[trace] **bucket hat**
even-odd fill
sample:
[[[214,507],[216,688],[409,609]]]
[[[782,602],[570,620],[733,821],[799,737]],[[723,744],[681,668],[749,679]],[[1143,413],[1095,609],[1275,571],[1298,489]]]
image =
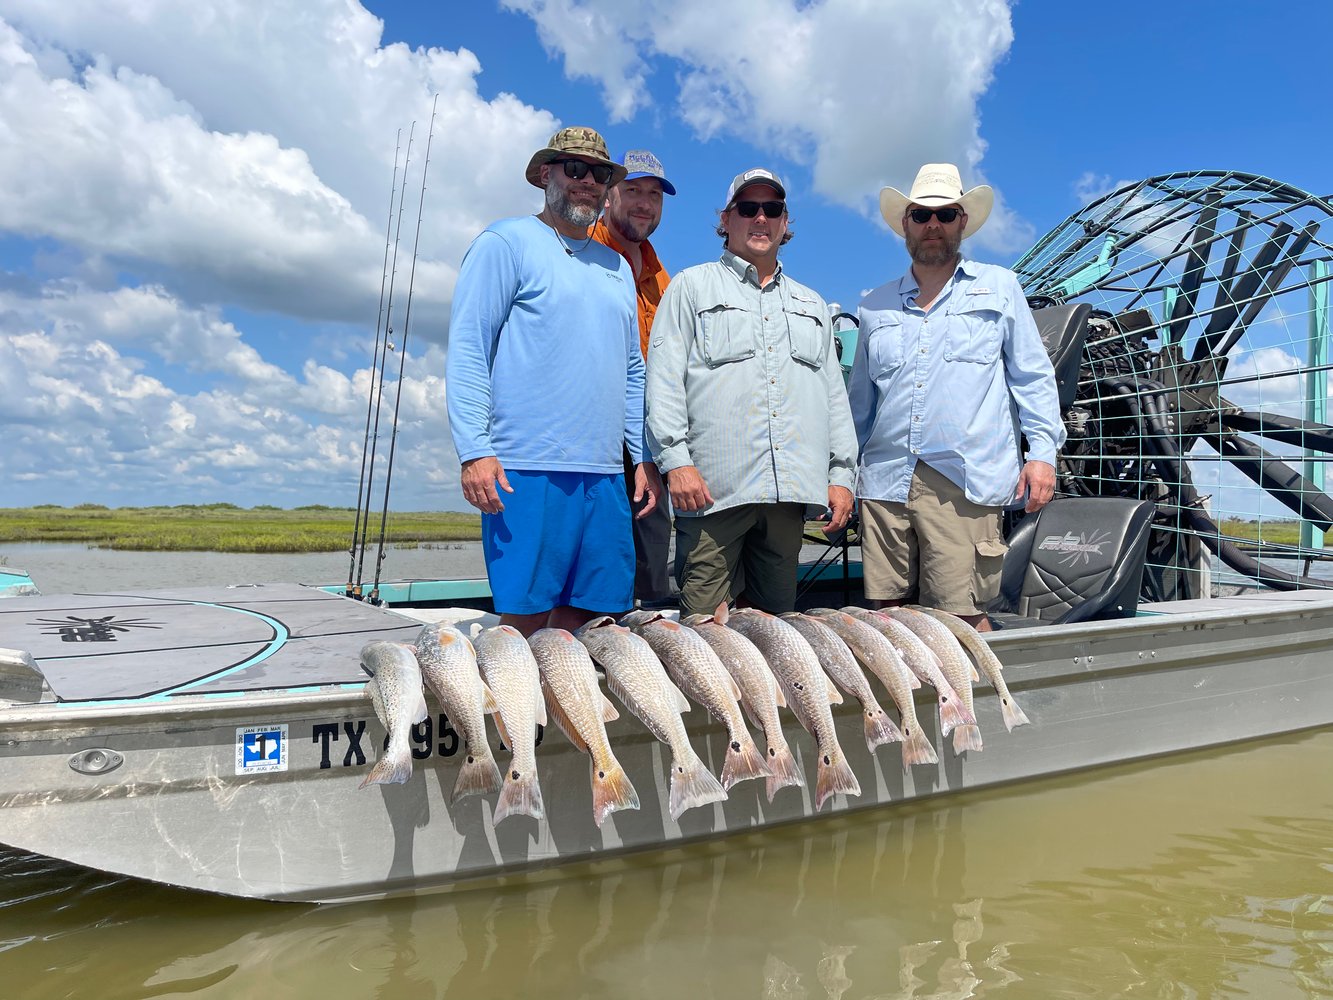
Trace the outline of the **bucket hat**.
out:
[[[525,172],[526,179],[534,186],[544,188],[541,179],[541,167],[554,159],[571,155],[578,156],[614,168],[608,187],[614,185],[625,177],[626,168],[609,158],[606,144],[602,136],[592,128],[579,126],[563,128],[553,135],[547,145],[533,154]]]

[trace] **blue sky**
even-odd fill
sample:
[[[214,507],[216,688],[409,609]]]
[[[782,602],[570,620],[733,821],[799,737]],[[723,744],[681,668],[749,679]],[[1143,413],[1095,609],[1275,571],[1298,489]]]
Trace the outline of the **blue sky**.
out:
[[[762,164],[786,175],[796,238],[783,253],[790,273],[845,306],[906,268],[905,254],[874,208],[881,185],[908,186],[919,163],[947,159],[998,190],[1000,208],[969,249],[978,258],[1010,263],[1043,232],[1121,182],[1186,168],[1229,167],[1262,173],[1324,195],[1332,192],[1327,71],[1315,43],[1333,31],[1333,5],[1313,0],[1270,6],[1241,2],[1083,4],[986,0],[677,0],[670,17],[642,0],[512,0],[458,4],[284,0],[183,5],[173,0],[0,0],[0,422],[0,503],[354,503],[397,128],[427,125],[432,94],[440,95],[412,308],[393,504],[397,509],[462,508],[444,410],[448,310],[456,268],[471,238],[492,219],[536,211],[541,196],[521,178],[528,157],[561,124],[599,126],[614,150],[653,148],[679,189],[653,242],[672,271],[712,258],[719,246],[711,226],[732,174]],[[402,254],[410,255],[422,146],[413,148]]]

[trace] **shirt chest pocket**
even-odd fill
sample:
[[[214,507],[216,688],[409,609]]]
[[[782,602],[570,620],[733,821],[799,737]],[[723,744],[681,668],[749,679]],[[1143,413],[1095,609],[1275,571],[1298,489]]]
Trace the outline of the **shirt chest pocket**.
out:
[[[794,360],[814,368],[823,367],[827,345],[823,319],[816,303],[793,296],[786,312],[791,356]]]
[[[746,310],[722,303],[701,311],[698,316],[702,351],[706,364],[712,368],[754,357],[757,352],[757,324]]]
[[[977,364],[992,364],[1000,357],[1005,320],[1002,301],[994,294],[967,295],[949,318],[949,326],[945,347],[945,360]]]
[[[866,346],[871,378],[893,372],[902,366],[905,356],[904,327],[900,316],[889,316],[876,319],[868,323],[869,329],[863,334],[867,337]]]

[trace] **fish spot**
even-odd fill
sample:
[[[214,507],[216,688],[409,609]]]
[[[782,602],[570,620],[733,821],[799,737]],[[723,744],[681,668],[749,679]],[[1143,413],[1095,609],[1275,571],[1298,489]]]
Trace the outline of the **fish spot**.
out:
[[[471,764],[475,762],[475,758],[472,755],[468,755],[467,760],[467,764]]]
[[[678,773],[684,774],[684,770],[683,766],[678,766],[677,771],[678,769]]]
[[[740,751],[740,745],[738,741],[732,741],[730,746],[733,751]]]
[[[603,780],[606,776],[604,771],[602,771],[598,770],[598,778]]]
[[[770,747],[768,750],[770,757],[776,757],[776,752],[774,748]]]
[[[823,759],[824,764],[828,765],[832,763],[829,755],[824,755],[822,759]]]
[[[799,682],[792,682],[793,688],[797,690],[804,690],[804,686]]]
[[[519,780],[520,774],[516,769],[510,773],[513,780]]]

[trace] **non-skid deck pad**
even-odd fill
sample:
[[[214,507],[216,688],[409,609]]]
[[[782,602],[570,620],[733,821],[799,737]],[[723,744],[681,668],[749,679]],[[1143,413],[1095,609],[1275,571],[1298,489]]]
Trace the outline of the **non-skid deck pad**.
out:
[[[235,588],[211,587],[120,593],[45,596],[0,602],[0,646],[26,650],[35,658],[53,691],[64,701],[84,701],[300,687],[365,681],[359,662],[360,647],[375,639],[413,640],[421,626],[392,612],[295,584]]]

